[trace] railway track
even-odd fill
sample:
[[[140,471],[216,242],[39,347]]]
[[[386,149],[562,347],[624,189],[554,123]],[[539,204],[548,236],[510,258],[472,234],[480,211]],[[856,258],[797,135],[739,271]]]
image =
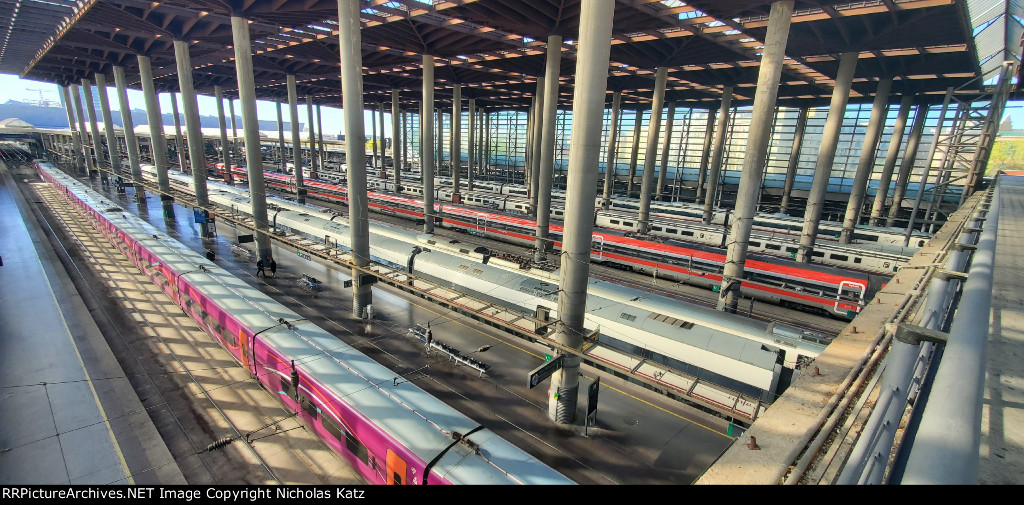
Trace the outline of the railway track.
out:
[[[77,286],[98,300],[108,300],[98,313],[111,346],[128,352],[118,353],[120,361],[190,484],[246,483],[251,484],[285,483],[290,484],[363,483],[346,464],[303,427],[241,368],[161,291],[89,224],[88,219],[68,207],[60,194],[44,183],[32,184],[38,202],[45,203],[49,212],[36,211],[50,229],[52,240],[59,241],[58,253],[66,259]],[[95,264],[101,268],[80,268],[83,263]],[[28,173],[20,170],[19,175],[27,179]]]

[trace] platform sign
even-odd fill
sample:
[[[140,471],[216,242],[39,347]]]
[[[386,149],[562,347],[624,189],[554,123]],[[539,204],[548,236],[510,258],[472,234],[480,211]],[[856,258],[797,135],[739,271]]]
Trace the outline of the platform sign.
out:
[[[193,210],[195,223],[200,224],[204,224],[208,222],[209,216],[209,212],[206,210],[198,207],[194,207]]]
[[[588,389],[588,400],[587,411],[586,426],[595,425],[596,423],[596,412],[598,404],[598,397],[600,386],[600,377],[597,377],[590,385]]]
[[[562,368],[564,357],[564,355],[559,355],[553,359],[544,363],[529,374],[528,387],[531,389],[552,375],[556,371]]]

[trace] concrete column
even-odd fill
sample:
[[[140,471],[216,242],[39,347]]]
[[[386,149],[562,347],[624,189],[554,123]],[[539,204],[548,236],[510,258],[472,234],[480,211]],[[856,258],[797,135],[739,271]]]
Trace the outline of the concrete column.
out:
[[[888,105],[888,98],[892,83],[892,78],[882,78],[877,85],[875,98],[873,103],[872,112],[862,145],[862,149],[849,200],[839,241],[842,245],[851,243],[855,229],[858,223],[868,184],[873,169],[878,145],[887,115]]]
[[[540,93],[536,93],[531,100],[531,104],[526,112],[527,123],[526,128],[524,158],[525,165],[524,168],[524,179],[523,183],[528,189],[528,198],[532,194],[531,173],[532,168],[534,127],[536,119],[538,98]],[[509,143],[511,146],[511,141],[512,133],[510,128],[509,135]],[[509,122],[511,126],[512,118],[509,118]],[[531,216],[534,211],[530,210]]]
[[[476,99],[470,98],[468,105],[468,150],[467,187],[469,191],[473,191],[473,178],[475,166],[475,160],[477,156],[477,144],[475,140],[477,136],[476,127],[477,129],[476,112]]]
[[[434,136],[433,126],[434,106],[434,56],[425,53],[422,57],[422,112],[420,116],[421,154],[421,173],[424,197],[424,224],[423,233],[430,234],[434,232],[433,220],[434,216],[433,204],[434,200],[433,188],[434,184],[435,159],[432,145]]]
[[[278,138],[279,142],[278,147],[279,163],[280,171],[283,173],[287,173],[284,139],[283,108],[280,98],[275,98],[275,102],[277,115],[278,132],[279,136]]]
[[[401,169],[405,169],[405,164],[409,162],[408,153],[409,140],[408,138],[410,130],[408,124],[409,112],[404,112],[402,115],[402,131],[401,140],[402,138],[401,148],[402,152],[401,157],[403,164]]]
[[[706,182],[706,187],[703,224],[710,224],[717,197],[719,182],[724,156],[726,137],[730,119],[731,103],[733,88],[729,86],[724,88],[720,111],[718,115],[718,122],[714,137],[713,152],[709,166],[709,170]]]
[[[808,108],[803,106],[799,111],[796,122],[791,154],[787,170],[779,212],[783,214],[787,214],[791,201],[791,195],[795,181],[796,172],[799,164],[802,142],[808,118]]]
[[[338,0],[339,46],[343,100],[343,108],[348,166],[347,180],[348,184],[350,237],[352,245],[352,293],[353,297],[352,316],[362,317],[364,308],[372,304],[371,284],[363,280],[364,273],[360,270],[369,266],[370,257],[368,201],[366,184],[365,143],[363,89],[361,47],[360,16],[361,2]]]
[[[665,199],[663,193],[667,175],[667,169],[671,139],[673,131],[674,118],[676,109],[676,102],[669,102],[667,106],[667,117],[664,137],[660,161],[660,167],[659,174],[655,188],[656,192],[655,195],[661,199]]]
[[[454,195],[452,200],[461,204],[461,158],[462,154],[461,147],[461,121],[462,113],[461,92],[462,88],[460,84],[454,84],[453,89],[452,124],[452,132],[450,140],[451,163]]]
[[[317,171],[317,161],[315,153],[315,126],[313,108],[312,97],[307,95],[305,99],[308,121],[308,129],[309,169],[311,174]]]
[[[131,110],[126,91],[127,89],[123,66],[113,66],[119,106],[125,137],[127,155],[137,198],[145,198],[139,151],[138,141],[135,135]]]
[[[879,185],[872,206],[870,221],[870,226],[882,226],[882,213],[885,206],[892,177],[906,125],[913,102],[914,96],[909,93],[902,96],[899,112],[895,122],[886,157],[879,180]]]
[[[86,116],[88,120],[91,134],[91,138],[90,142],[92,146],[96,170],[101,169],[105,163],[105,155],[103,150],[102,141],[99,133],[95,110],[95,105],[92,99],[92,89],[90,81],[86,79],[81,80],[82,85]],[[106,174],[101,175],[101,180],[106,180]]]
[[[207,174],[199,110],[193,83],[192,67],[190,58],[188,41],[174,40],[173,42],[183,109],[185,120],[189,157],[191,167],[197,205],[201,207],[209,207],[209,202],[207,188]],[[205,238],[210,237],[209,227],[208,223],[199,223],[200,235]]]
[[[370,122],[372,130],[372,137],[373,141],[372,146],[372,153],[370,166],[375,169],[379,164],[382,169],[384,164],[379,148],[381,143],[377,133],[376,121],[375,114],[371,106],[369,110],[370,116]]]
[[[537,209],[536,218],[537,228],[536,237],[535,262],[546,262],[546,254],[551,248],[552,244],[549,238],[550,208],[555,149],[556,118],[558,101],[562,36],[558,35],[548,35],[547,47],[544,94],[542,98],[543,110],[541,117],[540,160],[538,176]]]
[[[75,172],[80,172],[85,166],[82,153],[83,153],[81,131],[79,127],[76,123],[75,106],[79,102],[77,89],[77,85],[70,85],[74,90],[74,101],[72,98],[72,93],[68,86],[62,86],[61,89],[64,96],[65,109],[67,114],[73,149],[72,163],[76,165]]]
[[[231,20],[236,71],[244,134],[247,171],[252,207],[252,214],[256,230],[257,257],[265,260],[270,257],[272,252],[268,230],[266,199],[259,131],[259,123],[256,106],[256,98],[248,20],[239,16],[232,16]]]
[[[955,87],[949,87],[946,92],[935,130],[935,134],[919,185],[915,198],[914,206],[907,224],[905,235],[904,246],[907,246],[913,231],[916,217],[920,208],[923,197],[928,180],[937,152],[949,106],[955,91]],[[955,129],[955,121],[961,116],[965,103],[960,103],[954,119],[954,131]],[[944,158],[940,165],[942,167],[946,166],[946,161],[945,157],[949,155],[949,149],[943,154]],[[950,135],[954,135],[951,131]]]
[[[166,138],[162,121],[162,115],[153,80],[151,61],[148,56],[138,55],[137,59],[139,64],[140,78],[145,101],[145,105],[150,132],[150,145],[152,161],[157,173],[157,180],[164,217],[171,220],[175,219],[173,203],[173,198],[170,193],[169,176],[168,178],[169,161],[166,155],[167,151]]]
[[[233,184],[233,175],[231,171],[233,162],[231,148],[229,148],[223,102],[223,88],[220,86],[215,86],[215,96],[217,103],[217,111],[220,131],[221,159],[224,166],[224,182],[228,184]]]
[[[579,349],[587,332],[584,325],[593,225],[593,209],[596,195],[597,167],[599,159],[609,60],[612,19],[614,14],[614,0],[590,0],[581,4],[580,31],[575,78],[572,133],[569,160],[565,228],[563,239],[555,341],[569,347]],[[552,374],[549,392],[548,411],[549,418],[559,423],[571,423],[575,420],[579,386],[580,360],[578,356],[565,354],[562,368]]]
[[[379,145],[381,165],[382,172],[386,167],[386,135],[384,114],[386,105],[383,101],[378,104],[378,115],[380,130],[380,140]],[[372,111],[371,116],[372,118]]]
[[[805,263],[810,262],[817,234],[822,207],[825,201],[828,181],[836,152],[839,134],[844,116],[858,57],[856,51],[842,54],[831,101],[830,107],[821,139],[811,191],[808,198],[800,244],[796,260]]]
[[[530,164],[529,169],[530,177],[529,181],[531,204],[531,215],[536,216],[537,214],[538,200],[540,188],[539,186],[543,128],[544,124],[544,93],[546,76],[537,79],[536,104],[534,112],[534,120],[532,126],[532,142],[530,146]]]
[[[182,135],[181,122],[178,110],[177,95],[174,91],[169,93],[172,110],[172,117],[175,129],[175,135],[174,139],[177,159],[179,168],[182,172],[186,171],[187,165],[184,144],[183,145]]]
[[[713,138],[714,126],[716,119],[716,109],[708,109],[708,115],[706,121],[704,140],[698,174],[695,202],[700,202],[703,198],[706,192],[707,176],[708,169],[710,165],[711,153]]]
[[[490,141],[491,137],[491,115],[486,112],[487,111],[483,109],[481,113],[484,119],[483,123],[484,132],[483,136],[484,150],[483,155],[481,158],[481,168],[483,173],[489,176],[491,173],[491,145]]]
[[[443,174],[444,148],[444,115],[440,108],[437,112],[437,133],[436,138],[437,160],[437,169],[439,174]]]
[[[96,170],[94,159],[91,153],[92,152],[91,143],[86,125],[85,113],[82,103],[82,96],[80,92],[80,88],[78,84],[74,84],[70,86],[78,122],[78,129],[81,142],[82,155],[87,173],[91,176],[95,174]]]
[[[237,151],[239,144],[237,129],[237,121],[234,106],[234,99],[229,97],[228,103],[232,133],[231,156],[233,160],[237,160],[241,159]]]
[[[298,200],[303,204],[307,190],[304,184],[303,159],[299,127],[298,104],[296,82],[296,76],[289,73],[286,77],[286,83],[288,98],[288,104],[291,124],[290,126],[292,153]]]
[[[731,233],[728,238],[727,257],[724,267],[722,284],[717,309],[735,313],[740,296],[740,284],[742,280],[750,233],[762,184],[775,113],[776,103],[794,5],[794,0],[781,0],[774,2],[771,6],[752,112],[751,123],[741,171],[741,177]]]
[[[402,154],[403,139],[405,138],[405,133],[402,129],[402,116],[400,110],[399,91],[396,89],[392,89],[392,108],[391,112],[392,122],[392,144],[393,174],[396,194],[401,192],[401,175],[400,175],[404,160]]]
[[[317,116],[318,147],[318,162],[317,166],[319,171],[323,171],[326,158],[324,139],[322,124],[322,112],[321,105],[317,104],[316,108]],[[315,178],[319,176],[319,172],[311,172],[311,177]]]
[[[892,227],[900,209],[900,203],[904,197],[911,172],[917,155],[929,108],[929,104],[921,103],[918,108],[908,141],[907,147],[899,170],[893,196],[885,226]]]
[[[632,198],[638,160],[640,142],[643,111],[640,105],[637,104],[633,134],[633,138],[629,163],[627,186],[627,192],[626,196]]]
[[[642,178],[640,207],[638,217],[640,234],[646,234],[650,229],[650,205],[652,196],[658,193],[657,189],[651,187],[654,183],[654,172],[657,159],[657,143],[661,128],[661,118],[664,107],[664,97],[667,78],[667,67],[658,67],[656,71],[655,84],[652,100],[651,118],[648,129]]]
[[[104,125],[104,131],[107,144],[107,152],[113,174],[120,178],[121,174],[120,155],[112,118],[111,111],[108,100],[107,87],[104,74],[95,74],[96,82],[99,92],[100,108]]]

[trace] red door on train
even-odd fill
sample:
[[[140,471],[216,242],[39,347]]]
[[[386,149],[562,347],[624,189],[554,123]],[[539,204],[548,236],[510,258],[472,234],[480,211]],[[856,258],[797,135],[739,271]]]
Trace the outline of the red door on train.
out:
[[[386,479],[388,485],[401,485],[406,484],[407,464],[404,460],[390,449],[387,450],[386,465],[387,476]]]

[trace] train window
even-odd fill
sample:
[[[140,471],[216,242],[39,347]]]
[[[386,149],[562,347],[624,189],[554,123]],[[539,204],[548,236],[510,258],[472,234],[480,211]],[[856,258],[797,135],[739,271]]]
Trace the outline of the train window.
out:
[[[862,262],[862,258],[858,257],[855,257],[854,259],[854,263],[856,264],[860,264]]]
[[[611,225],[612,224],[619,225],[622,223],[618,220],[610,220]]]
[[[280,394],[292,399],[294,390],[291,383],[288,379],[284,377],[280,377],[280,388],[279,392]]]
[[[777,251],[781,250],[782,246],[778,244],[776,244],[766,243],[765,246],[768,250],[772,250]]]
[[[318,418],[319,410],[307,397],[303,396],[300,399],[300,406],[307,414],[313,418]]]
[[[632,322],[636,320],[636,316],[631,314],[625,313],[621,313],[619,318]]]
[[[844,261],[842,262],[848,261],[849,257],[845,255],[831,254],[830,259],[838,261]]]
[[[823,252],[813,251],[812,252],[812,257],[820,258],[825,256]]]
[[[623,221],[622,225],[623,224],[625,226],[629,226],[631,227],[635,225],[631,222],[627,221]]]
[[[651,228],[653,229],[651,230],[656,231],[663,231],[661,226],[655,226]]]
[[[794,253],[798,252],[798,248],[794,247],[787,247],[786,250],[786,252],[790,253]]]
[[[340,428],[336,422],[329,415],[321,416],[321,424],[324,429],[333,437],[340,442],[344,441],[344,432]]]
[[[665,232],[671,234],[678,234],[679,231],[677,229],[671,228],[666,228]]]
[[[368,451],[365,446],[358,441],[352,434],[345,432],[345,441],[346,449],[365,464],[369,465]]]
[[[684,236],[686,236],[690,237],[694,236],[694,233],[690,231],[683,230],[680,234]]]
[[[755,241],[750,241],[749,244],[749,246],[757,248],[759,248],[763,245],[759,242]]]

